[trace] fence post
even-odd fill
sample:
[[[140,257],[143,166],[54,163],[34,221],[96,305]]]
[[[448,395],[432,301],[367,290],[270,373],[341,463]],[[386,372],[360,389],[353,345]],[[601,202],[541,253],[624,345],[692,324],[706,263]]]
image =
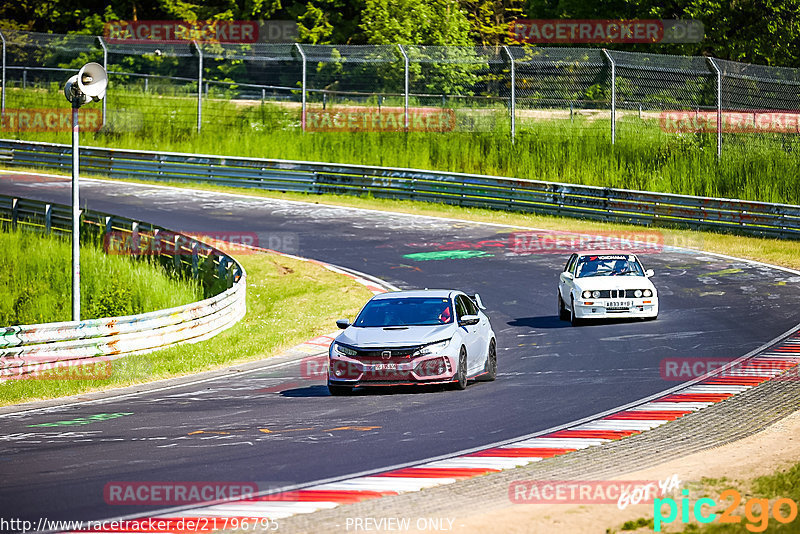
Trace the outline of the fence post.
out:
[[[606,49],[602,49],[611,66],[611,141],[612,145],[615,144],[616,130],[616,78],[616,68],[614,60]]]
[[[404,119],[405,131],[408,132],[409,126],[409,59],[402,45],[398,43],[398,47],[404,59]]]
[[[0,88],[0,120],[4,121],[5,115],[6,87],[6,41],[5,37],[0,30],[0,40],[2,40],[2,85]]]
[[[192,41],[198,53],[199,57],[198,85],[197,98],[198,99],[197,106],[197,132],[201,132],[202,114],[202,94],[203,72],[203,53],[197,41]]]
[[[295,46],[300,54],[302,59],[302,79],[301,112],[301,123],[302,131],[306,132],[306,121],[307,89],[307,59],[304,51],[299,43],[295,43]]]
[[[99,43],[103,50],[103,67],[108,74],[107,55],[107,48],[101,36],[97,37]],[[102,126],[106,126],[107,102],[107,96],[108,92],[106,92],[106,96],[102,100]]]
[[[722,108],[721,104],[722,96],[722,91],[721,87],[722,79],[722,73],[720,69],[713,58],[709,56],[708,61],[716,75],[717,80],[716,87],[717,121],[717,159],[719,160],[721,157],[722,129]]]
[[[510,119],[511,135],[512,145],[515,141],[515,87],[516,83],[515,76],[515,61],[510,51],[509,47],[504,45],[503,48],[510,61],[510,76],[511,80],[510,97]]]

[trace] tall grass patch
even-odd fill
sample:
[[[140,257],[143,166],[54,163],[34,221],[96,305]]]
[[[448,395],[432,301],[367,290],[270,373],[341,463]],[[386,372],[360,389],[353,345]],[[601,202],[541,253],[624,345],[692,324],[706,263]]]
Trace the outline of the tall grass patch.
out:
[[[71,244],[68,238],[22,230],[4,230],[0,235],[0,326],[67,321],[71,320]],[[201,300],[204,292],[197,282],[187,279],[175,279],[160,266],[146,258],[139,260],[123,256],[107,255],[91,242],[81,246],[81,319],[89,319],[136,314],[169,308]]]

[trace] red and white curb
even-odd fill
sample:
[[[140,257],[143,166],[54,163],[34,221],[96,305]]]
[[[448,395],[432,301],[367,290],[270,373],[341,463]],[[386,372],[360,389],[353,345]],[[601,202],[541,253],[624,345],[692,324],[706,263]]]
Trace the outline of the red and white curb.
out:
[[[314,485],[305,488],[215,504],[147,518],[161,523],[158,532],[179,532],[182,524],[192,521],[208,525],[223,524],[212,519],[226,518],[230,521],[265,519],[277,520],[386,496],[419,491],[426,488],[455,483],[460,480],[522,466],[640,433],[727,399],[771,379],[800,380],[797,370],[800,363],[800,331],[795,331],[783,340],[756,354],[743,357],[689,385],[589,421],[585,421],[534,437],[470,452],[457,456],[347,479]],[[332,338],[324,336],[312,341],[317,350]],[[95,530],[91,532],[125,532],[124,530]]]

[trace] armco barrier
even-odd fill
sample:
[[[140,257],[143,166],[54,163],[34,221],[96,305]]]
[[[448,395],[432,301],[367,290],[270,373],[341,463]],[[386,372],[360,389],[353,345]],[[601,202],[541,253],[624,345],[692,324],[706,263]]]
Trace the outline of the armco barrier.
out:
[[[85,147],[81,149],[81,173],[100,174],[112,177],[172,181],[204,182],[225,185],[311,193],[370,194],[376,197],[432,201],[462,205],[596,219],[606,221],[658,226],[674,225],[698,229],[723,229],[745,234],[800,239],[800,206],[647,192],[466,174],[407,169],[217,156]],[[0,164],[61,170],[71,169],[71,149],[69,145],[5,140],[0,140]]]
[[[183,342],[195,342],[207,339],[232,326],[244,316],[246,309],[246,273],[234,259],[218,250],[191,237],[167,231],[162,228],[120,217],[96,212],[81,212],[82,234],[87,239],[100,239],[113,233],[115,237],[124,236],[129,244],[135,243],[142,249],[154,251],[149,257],[174,270],[200,279],[209,298],[179,307],[137,315],[68,322],[15,326],[0,328],[0,380],[30,377],[60,368],[76,366],[76,376],[80,365],[108,361],[122,356],[146,352]],[[0,196],[0,223],[14,227],[24,227],[52,232],[69,233],[71,226],[71,209],[65,206],[23,199]],[[153,246],[165,233],[170,247]]]

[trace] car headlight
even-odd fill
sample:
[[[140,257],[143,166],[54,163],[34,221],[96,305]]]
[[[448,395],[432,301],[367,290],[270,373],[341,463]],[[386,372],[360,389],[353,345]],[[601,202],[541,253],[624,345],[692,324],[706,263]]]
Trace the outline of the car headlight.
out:
[[[652,290],[648,289],[645,289],[643,293],[644,296],[647,297],[651,297],[653,294]]]
[[[420,348],[413,353],[412,357],[418,357],[436,353],[441,351],[447,348],[451,340],[447,339],[442,341],[426,345]]]
[[[643,291],[638,289],[634,291],[634,296],[635,298],[639,298],[642,297]]]
[[[335,342],[333,345],[334,352],[342,355],[349,356],[355,356],[358,354],[357,350],[351,348]]]
[[[592,291],[591,296],[596,299],[600,297],[600,291],[596,290],[594,291]]]
[[[588,290],[582,292],[581,296],[585,299],[591,298],[592,294],[592,292]]]

